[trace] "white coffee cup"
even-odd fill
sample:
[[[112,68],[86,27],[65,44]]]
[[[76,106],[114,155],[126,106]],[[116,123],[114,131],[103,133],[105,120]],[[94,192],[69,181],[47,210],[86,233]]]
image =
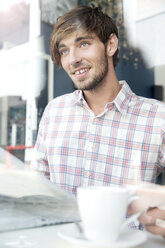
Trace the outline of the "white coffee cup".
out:
[[[129,219],[125,221],[125,218],[127,211],[128,206],[136,197],[129,195],[128,189],[119,187],[99,186],[100,187],[94,186],[90,186],[85,188],[77,188],[77,197],[79,210],[85,237],[87,239],[95,242],[102,245],[115,242],[118,238],[120,233],[124,226],[125,226],[129,223]],[[133,218],[131,216],[130,221],[131,222]]]

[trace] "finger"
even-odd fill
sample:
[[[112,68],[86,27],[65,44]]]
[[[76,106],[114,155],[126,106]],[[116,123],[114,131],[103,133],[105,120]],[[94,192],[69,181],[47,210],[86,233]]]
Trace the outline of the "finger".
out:
[[[144,214],[145,215],[140,216],[138,219],[141,224],[146,225],[154,225],[155,223],[155,222],[152,217]]]
[[[157,221],[159,218],[159,222],[165,220],[165,210],[161,210],[158,208],[150,208],[148,211],[139,217],[139,221],[144,225],[155,225],[156,221],[158,223]]]
[[[156,223],[156,219],[158,219],[165,220],[165,210],[164,210],[157,208],[151,208],[153,209],[149,209],[147,212],[147,215],[152,216],[153,220],[155,220]]]
[[[156,219],[156,221],[155,225],[157,225],[157,226],[165,228],[165,221],[161,219]]]
[[[150,226],[145,226],[147,231],[152,233],[153,234],[158,235],[165,236],[165,228],[157,226],[158,225],[148,225]]]
[[[143,210],[144,209],[140,206],[139,205],[139,201],[135,201],[133,202],[129,205],[127,213],[128,215],[129,216],[133,214],[137,213]]]

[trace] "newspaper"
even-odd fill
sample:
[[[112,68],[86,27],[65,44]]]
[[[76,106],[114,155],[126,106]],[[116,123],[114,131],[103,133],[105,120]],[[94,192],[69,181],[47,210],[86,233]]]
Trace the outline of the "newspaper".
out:
[[[76,198],[72,195],[59,188],[52,183],[44,177],[40,176],[37,172],[27,170],[11,169],[4,169],[0,171],[0,232],[11,231],[21,229],[38,227],[63,223],[68,223],[72,222],[79,221],[79,216]]]

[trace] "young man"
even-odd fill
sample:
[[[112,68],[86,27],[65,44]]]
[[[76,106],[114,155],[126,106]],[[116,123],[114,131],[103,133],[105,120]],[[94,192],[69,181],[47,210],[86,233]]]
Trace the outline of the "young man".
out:
[[[57,65],[62,66],[71,78],[78,90],[72,93],[58,97],[50,102],[46,108],[41,121],[36,144],[37,166],[38,170],[44,173],[51,181],[65,190],[75,194],[77,187],[89,185],[119,185],[137,183],[140,181],[155,182],[157,174],[165,165],[165,104],[152,99],[136,96],[131,90],[125,81],[118,82],[114,69],[118,60],[118,32],[116,27],[111,18],[104,14],[97,8],[92,8],[85,6],[79,6],[58,19],[52,34],[50,44],[51,55],[53,60]]]

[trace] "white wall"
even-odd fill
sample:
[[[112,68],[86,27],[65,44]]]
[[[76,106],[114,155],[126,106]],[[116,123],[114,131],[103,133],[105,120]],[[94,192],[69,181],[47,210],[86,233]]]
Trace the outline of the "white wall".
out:
[[[160,12],[161,12],[161,11],[165,6],[165,0],[136,0],[137,4],[137,18],[142,18],[146,16],[153,15],[153,13]]]
[[[154,68],[155,72],[155,85],[164,85],[164,100],[165,98],[165,0],[124,0],[124,8],[125,12],[124,14],[128,37],[129,42],[140,49],[142,53],[145,62],[148,68]]]

